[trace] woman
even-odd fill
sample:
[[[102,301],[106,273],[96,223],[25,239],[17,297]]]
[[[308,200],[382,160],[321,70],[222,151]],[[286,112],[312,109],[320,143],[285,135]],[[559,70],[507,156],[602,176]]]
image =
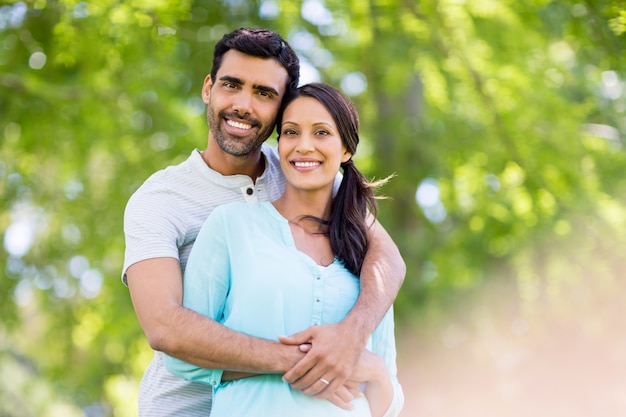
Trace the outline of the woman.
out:
[[[236,203],[220,206],[210,215],[198,236],[189,258],[184,281],[184,305],[216,320],[228,327],[258,337],[275,340],[281,335],[292,334],[314,325],[339,322],[355,303],[359,292],[358,277],[367,248],[367,230],[373,220],[369,213],[377,211],[373,189],[382,183],[369,184],[351,160],[358,143],[358,116],[348,99],[335,89],[325,84],[313,83],[301,87],[285,99],[277,121],[280,162],[287,180],[285,193],[275,202],[254,204]],[[277,375],[260,375],[227,382],[221,382],[222,371],[203,369],[170,357],[166,357],[166,366],[172,372],[186,379],[212,384],[214,393],[211,417],[234,416],[396,416],[402,407],[403,397],[396,375],[393,314],[391,308],[370,339],[352,380],[362,386],[364,396],[353,399],[354,410],[346,411],[327,401],[308,396],[293,389]],[[334,182],[340,167],[344,170],[341,184],[333,199]],[[329,384],[322,377],[319,384]]]

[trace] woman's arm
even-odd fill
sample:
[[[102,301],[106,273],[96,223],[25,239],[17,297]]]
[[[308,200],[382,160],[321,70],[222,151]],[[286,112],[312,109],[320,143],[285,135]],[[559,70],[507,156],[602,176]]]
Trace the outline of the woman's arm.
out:
[[[390,308],[372,335],[371,352],[367,350],[363,352],[355,372],[351,379],[358,382],[366,384],[364,392],[370,407],[372,417],[395,417],[399,415],[404,403],[404,398],[402,389],[397,378],[396,350],[395,343],[393,309]]]
[[[383,417],[391,404],[394,397],[394,388],[387,369],[383,360],[381,357],[365,349],[358,364],[356,374],[352,377],[355,381],[359,381],[365,384],[364,394],[368,401],[372,417]]]

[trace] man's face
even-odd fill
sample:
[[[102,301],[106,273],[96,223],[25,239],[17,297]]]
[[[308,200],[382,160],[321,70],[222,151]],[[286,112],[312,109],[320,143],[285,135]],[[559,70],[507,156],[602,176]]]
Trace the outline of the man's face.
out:
[[[207,119],[211,136],[225,153],[235,156],[246,156],[259,149],[262,144],[272,133],[276,116],[286,89],[288,75],[286,70],[276,59],[263,59],[244,54],[236,50],[228,50],[224,56],[215,80],[207,76],[203,89],[203,101],[208,104]]]

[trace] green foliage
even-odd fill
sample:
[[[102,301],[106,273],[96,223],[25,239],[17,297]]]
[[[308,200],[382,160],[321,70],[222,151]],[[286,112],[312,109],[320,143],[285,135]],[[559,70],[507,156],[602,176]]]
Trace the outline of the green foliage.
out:
[[[1,255],[0,305],[3,363],[28,363],[20,373],[43,383],[30,414],[39,416],[46,405],[89,407],[100,415],[133,416],[136,384],[151,355],[120,276],[124,249],[122,219],[126,199],[152,172],[185,158],[193,148],[205,146],[206,129],[199,87],[209,70],[213,44],[226,32],[241,26],[264,26],[284,34],[299,53],[309,73],[350,93],[360,112],[363,140],[356,161],[367,174],[379,178],[398,173],[383,193],[392,199],[381,202],[381,220],[396,240],[409,266],[406,282],[396,304],[400,323],[416,315],[438,315],[458,294],[487,280],[516,280],[525,311],[531,315],[536,302],[560,303],[567,298],[568,288],[586,275],[613,286],[624,266],[626,218],[623,195],[626,190],[624,142],[626,127],[625,7],[622,1],[420,1],[258,1],[117,1],[29,0],[0,6],[0,223],[5,245]],[[416,204],[416,189],[431,184],[431,201]],[[0,406],[2,416],[11,413]]]

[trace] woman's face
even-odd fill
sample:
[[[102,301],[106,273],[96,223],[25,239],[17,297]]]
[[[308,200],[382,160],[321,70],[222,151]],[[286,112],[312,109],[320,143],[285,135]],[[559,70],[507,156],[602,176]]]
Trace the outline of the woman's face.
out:
[[[287,106],[284,112],[278,145],[282,170],[285,174],[288,184],[300,190],[312,191],[329,188],[331,191],[341,163],[347,161],[351,156],[344,145],[333,118],[326,108],[316,99],[309,97],[298,97]]]

